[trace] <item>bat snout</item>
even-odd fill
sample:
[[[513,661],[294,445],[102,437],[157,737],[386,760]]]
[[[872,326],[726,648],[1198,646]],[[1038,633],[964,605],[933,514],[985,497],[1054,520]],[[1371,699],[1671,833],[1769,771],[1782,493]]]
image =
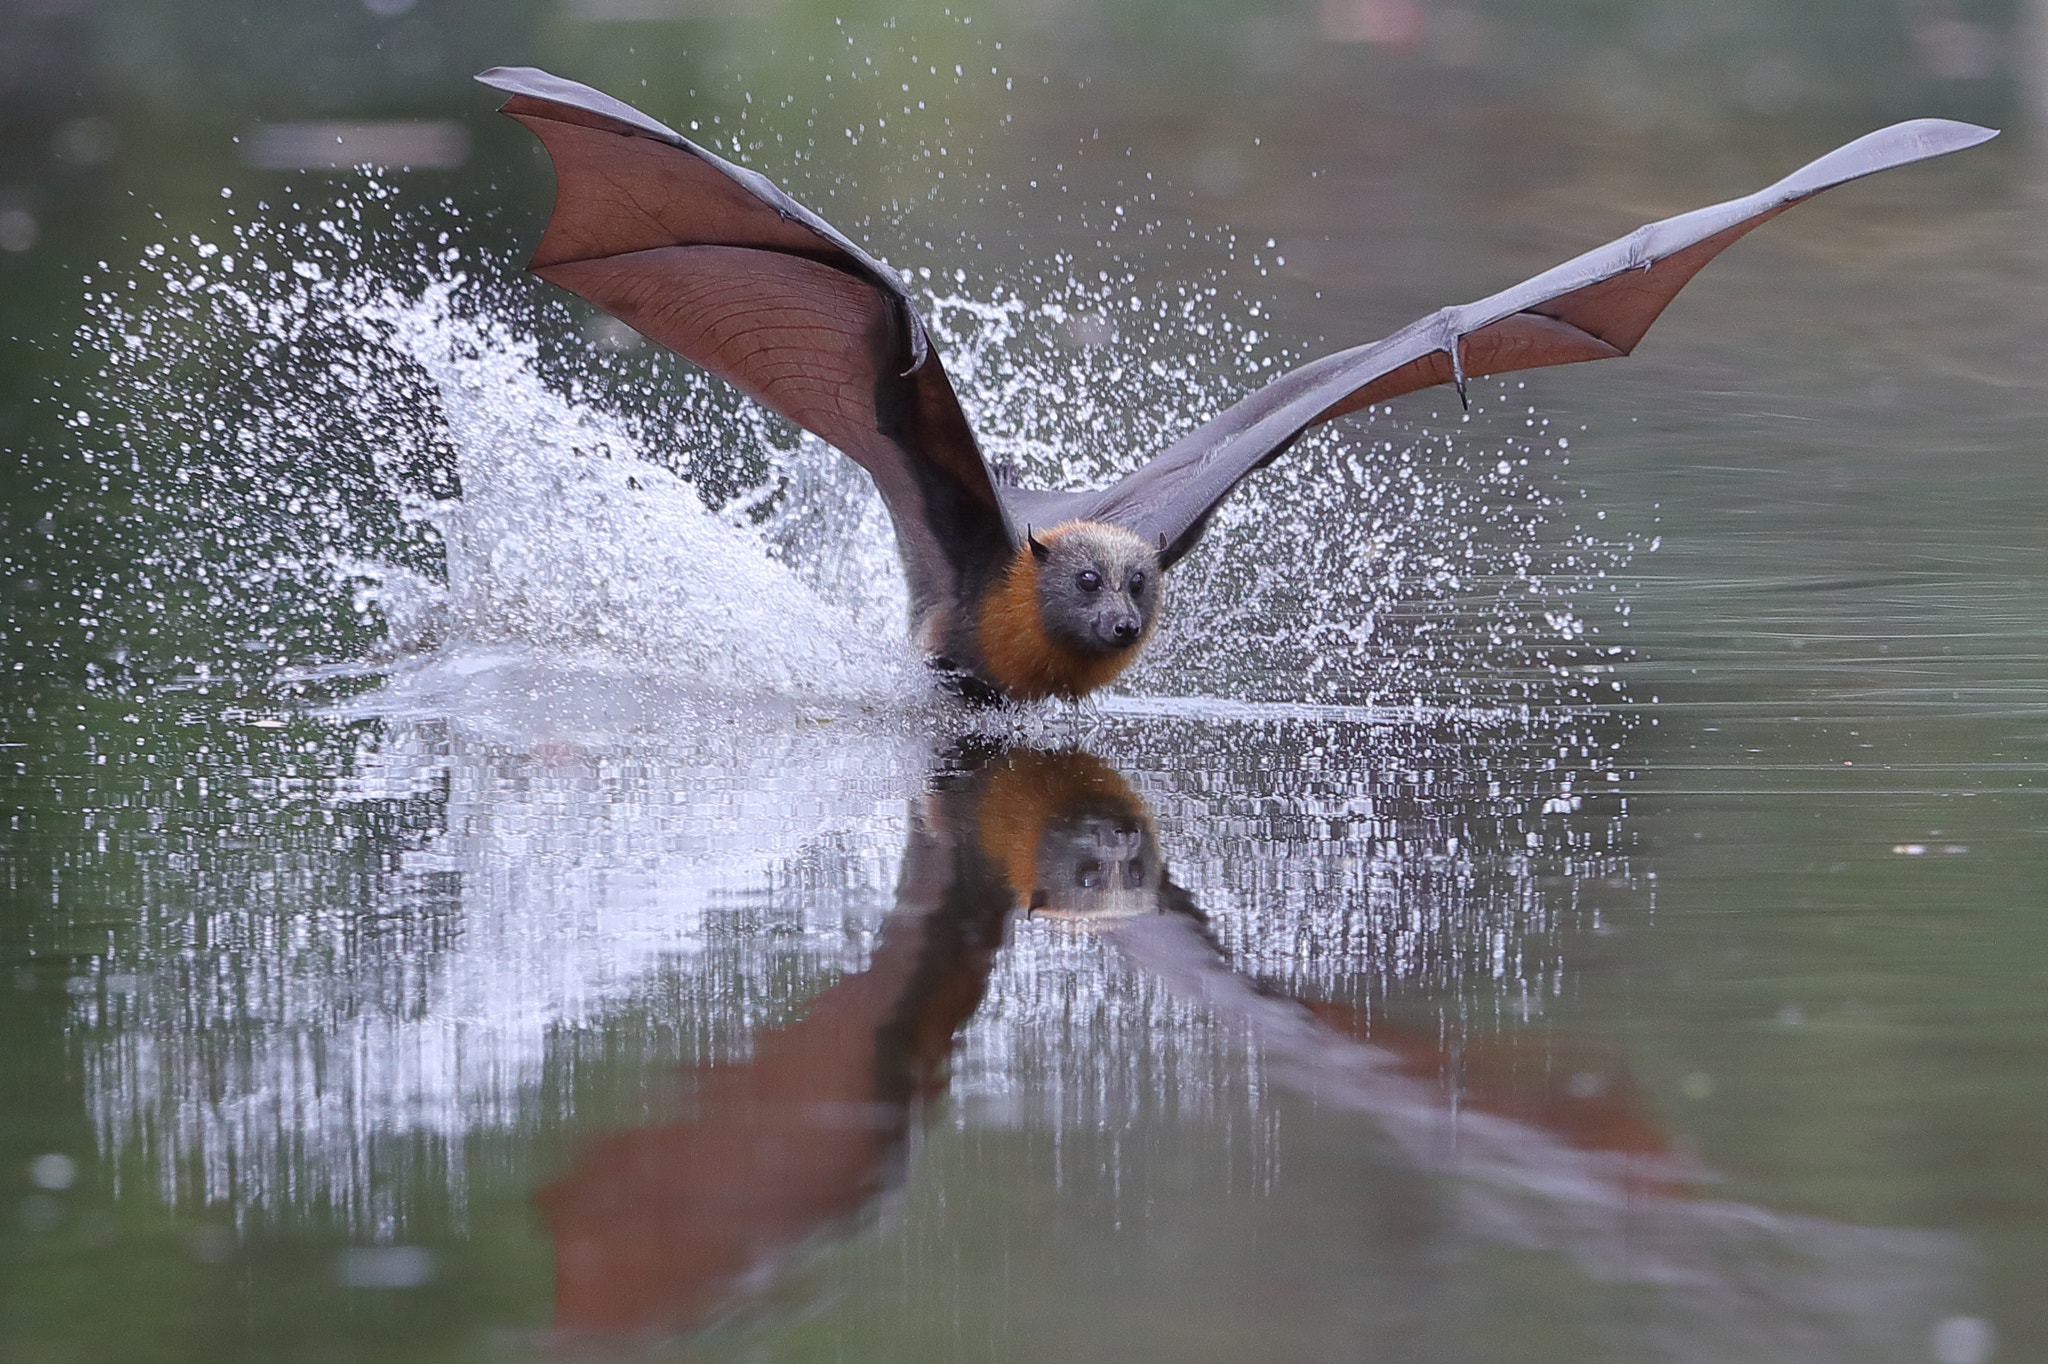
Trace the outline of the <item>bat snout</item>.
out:
[[[1114,651],[1128,649],[1138,642],[1144,632],[1142,619],[1134,612],[1105,612],[1094,621],[1092,632],[1101,648]]]

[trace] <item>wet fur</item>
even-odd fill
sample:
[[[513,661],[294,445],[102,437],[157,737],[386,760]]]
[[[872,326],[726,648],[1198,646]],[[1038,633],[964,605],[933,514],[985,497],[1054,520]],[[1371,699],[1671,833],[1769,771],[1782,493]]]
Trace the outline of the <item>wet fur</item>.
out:
[[[1160,569],[1157,553],[1134,533],[1105,523],[1075,521],[1058,525],[1027,539],[1000,582],[985,596],[976,613],[975,643],[984,668],[975,671],[1007,697],[1036,701],[1051,695],[1074,701],[1117,677],[1141,651],[1157,618]],[[1147,574],[1147,587],[1137,605],[1140,631],[1128,644],[1115,648],[1091,642],[1081,617],[1085,605],[1065,581],[1083,565],[1092,565],[1105,576],[1104,592],[1118,591],[1132,568]]]

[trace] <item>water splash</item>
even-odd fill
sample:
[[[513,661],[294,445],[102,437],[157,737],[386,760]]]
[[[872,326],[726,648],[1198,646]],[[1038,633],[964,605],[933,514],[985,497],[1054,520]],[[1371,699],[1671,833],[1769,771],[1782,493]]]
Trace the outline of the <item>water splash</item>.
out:
[[[81,344],[98,365],[91,390],[70,401],[77,460],[104,469],[103,492],[141,512],[110,535],[104,517],[80,525],[124,561],[83,619],[119,662],[261,681],[279,668],[355,660],[387,667],[421,654],[514,646],[687,682],[704,693],[768,695],[806,703],[899,704],[927,690],[901,639],[904,592],[886,514],[863,474],[689,367],[641,351],[614,327],[563,328],[561,304],[464,270],[460,252],[420,214],[400,221],[416,258],[394,266],[390,231],[366,225],[393,192],[376,184],[304,230],[236,220],[223,240],[158,244],[129,272],[101,266]],[[1600,615],[1627,617],[1611,578],[1629,552],[1569,517],[1562,439],[1533,408],[1518,423],[1482,422],[1480,437],[1378,413],[1315,434],[1226,503],[1203,548],[1172,577],[1162,633],[1124,690],[1264,700],[1485,707],[1600,700]],[[1206,283],[1148,284],[1061,259],[1027,281],[970,288],[963,272],[924,282],[932,328],[991,455],[1054,487],[1110,478],[1299,357],[1275,344],[1265,306]]]
[[[421,656],[529,648],[571,664],[658,676],[709,696],[768,696],[794,702],[868,706],[924,697],[923,673],[896,631],[878,631],[867,606],[820,595],[848,579],[812,569],[808,583],[747,514],[750,502],[719,503],[692,465],[721,471],[761,464],[771,436],[762,417],[726,422],[707,380],[683,378],[679,400],[653,413],[683,425],[682,452],[648,437],[649,421],[578,397],[586,372],[551,382],[534,326],[518,326],[507,288],[471,281],[443,251],[413,276],[354,263],[365,243],[330,219],[309,233],[240,225],[229,250],[203,240],[152,248],[126,283],[154,288],[100,293],[80,343],[99,353],[98,383],[72,410],[83,463],[121,464],[122,490],[148,521],[127,526],[126,590],[109,594],[105,632],[159,665],[213,679],[351,660],[389,668]],[[868,564],[886,599],[893,562]]]
[[[555,394],[537,380],[537,345],[485,324],[453,325],[447,285],[435,285],[417,302],[386,298],[369,315],[389,325],[389,343],[427,369],[440,397],[464,492],[427,512],[446,548],[447,584],[439,598],[412,587],[399,597],[377,596],[400,646],[442,637],[469,647],[513,644],[571,656],[591,655],[660,674],[712,695],[763,693],[811,700],[834,697],[876,702],[915,693],[919,673],[908,649],[827,600],[776,558],[759,532],[707,509],[697,487],[647,459],[627,422]]]
[[[1603,533],[1598,512],[1571,514],[1583,494],[1567,487],[1570,437],[1536,408],[1508,417],[1519,382],[1481,384],[1473,416],[1442,427],[1417,398],[1404,417],[1380,408],[1311,433],[1274,465],[1252,477],[1221,507],[1201,547],[1169,577],[1160,633],[1120,691],[1255,700],[1471,708],[1605,701],[1607,661],[1625,652],[1604,637],[1628,617],[1615,580],[1634,548]],[[1058,257],[1025,288],[994,284],[982,295],[963,294],[964,271],[929,283],[925,311],[989,455],[1015,465],[1029,482],[1058,487],[1093,486],[1113,479],[1311,352],[1277,343],[1268,305],[1204,282],[1151,283]]]
[[[856,963],[896,875],[908,798],[925,771],[921,745],[888,728],[739,713],[630,743],[586,745],[560,727],[565,708],[538,688],[561,673],[550,659],[523,675],[501,659],[493,670],[506,693],[541,712],[524,732],[512,710],[469,695],[434,718],[392,719],[362,729],[352,763],[326,761],[299,798],[249,815],[238,838],[209,837],[151,860],[142,877],[144,951],[113,958],[78,1015],[90,1109],[108,1153],[137,1158],[170,1202],[232,1208],[237,1218],[287,1220],[323,1210],[359,1227],[405,1221],[424,1189],[443,1189],[458,1210],[465,1204],[466,1139],[532,1123],[563,1057],[642,1016],[747,1030],[778,1004],[775,975],[796,971],[795,985]],[[277,828],[315,808],[315,821],[345,831],[330,854],[296,869]],[[160,944],[194,930],[209,934],[204,953],[163,953]],[[402,693],[417,702],[422,679],[448,665],[403,673]],[[367,851],[380,869],[349,869]],[[237,1037],[227,1052],[203,1039]]]
[[[603,325],[564,326],[562,306],[464,272],[459,252],[415,220],[405,230],[428,248],[408,265],[372,264],[374,234],[343,213],[298,234],[265,223],[150,251],[132,277],[102,276],[85,342],[100,353],[98,383],[74,407],[80,458],[112,466],[139,509],[129,580],[105,626],[201,681],[265,684],[328,664],[375,677],[376,689],[323,715],[370,731],[318,818],[351,827],[394,791],[440,793],[370,898],[420,925],[419,941],[354,942],[359,903],[331,904],[301,877],[288,905],[247,905],[246,868],[170,857],[154,944],[209,919],[207,940],[270,965],[264,980],[207,1006],[225,1025],[259,1001],[267,1037],[230,1084],[200,1099],[204,1055],[172,1010],[199,988],[144,951],[119,965],[90,1062],[99,1126],[110,1149],[149,1148],[167,1192],[251,1207],[310,1200],[368,1216],[368,1167],[426,1140],[457,1181],[461,1134],[530,1118],[554,1060],[608,1031],[652,991],[703,988],[717,935],[706,906],[754,902],[791,877],[821,874],[859,892],[767,923],[836,966],[873,920],[909,789],[962,721],[929,724],[931,689],[902,640],[903,587],[884,508],[856,467]],[[1167,631],[1129,690],[1203,698],[1161,710],[1159,772],[1205,767],[1203,726],[1238,746],[1207,769],[1248,772],[1294,746],[1330,784],[1281,794],[1340,853],[1319,893],[1261,900],[1210,877],[1218,914],[1285,940],[1339,943],[1319,971],[1485,980],[1484,989],[1540,997],[1548,968],[1503,947],[1545,932],[1530,855],[1604,858],[1619,836],[1586,832],[1572,781],[1611,771],[1611,740],[1584,701],[1583,623],[1556,603],[1619,552],[1557,525],[1563,494],[1538,455],[1558,444],[1533,412],[1517,433],[1473,443],[1376,417],[1311,441],[1228,505],[1204,551],[1176,576]],[[990,453],[1055,486],[1106,478],[1284,365],[1259,307],[1203,286],[1085,278],[1071,260],[1020,287],[938,279],[925,310]],[[1116,704],[989,718],[990,737],[1092,742],[1143,719]],[[1226,865],[1243,812],[1209,794],[1165,807],[1192,864]],[[746,999],[764,993],[777,957],[764,946],[720,976]],[[229,1167],[252,1159],[277,1175],[277,1187],[233,1186]],[[299,1064],[316,1053],[356,1067],[334,1085]],[[1404,809],[1448,783],[1448,814]],[[1252,961],[1265,933],[1219,934]],[[1028,1009],[1003,1024],[1022,1038],[1047,1021]],[[293,1133],[317,1133],[317,1152],[275,1146]]]

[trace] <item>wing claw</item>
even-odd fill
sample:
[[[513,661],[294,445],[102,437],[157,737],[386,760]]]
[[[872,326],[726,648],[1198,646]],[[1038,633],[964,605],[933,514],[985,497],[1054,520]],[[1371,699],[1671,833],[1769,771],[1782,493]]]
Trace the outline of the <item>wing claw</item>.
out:
[[[1447,354],[1452,368],[1452,381],[1464,409],[1470,411],[1467,379],[1462,352],[1464,333],[1462,326],[1462,309],[1447,307],[1438,313],[1438,329],[1442,339],[1439,348]]]

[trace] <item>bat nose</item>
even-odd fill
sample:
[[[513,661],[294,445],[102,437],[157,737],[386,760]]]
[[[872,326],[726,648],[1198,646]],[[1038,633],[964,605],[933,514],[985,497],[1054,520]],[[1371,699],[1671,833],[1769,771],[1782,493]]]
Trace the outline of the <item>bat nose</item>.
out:
[[[1113,634],[1118,644],[1127,644],[1135,640],[1139,633],[1139,625],[1135,620],[1125,619],[1117,622],[1113,628]]]

